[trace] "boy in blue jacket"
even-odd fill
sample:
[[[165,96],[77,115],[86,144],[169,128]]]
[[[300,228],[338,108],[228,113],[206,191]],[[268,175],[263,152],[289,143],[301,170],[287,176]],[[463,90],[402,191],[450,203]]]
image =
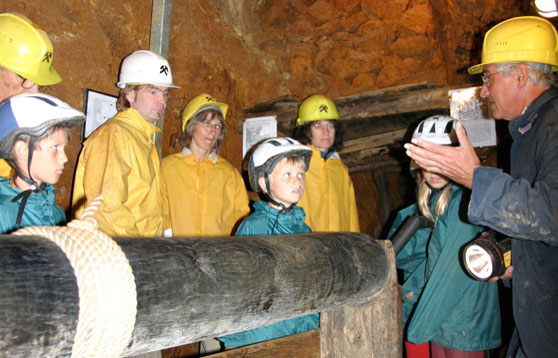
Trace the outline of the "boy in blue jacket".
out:
[[[84,121],[84,114],[55,97],[40,93],[25,93],[11,97],[0,104],[0,158],[6,159],[13,169],[12,178],[0,178],[0,233],[8,233],[22,227],[34,225],[43,226],[50,226],[66,223],[65,214],[61,207],[54,202],[55,192],[53,185],[57,183],[68,160],[64,150],[68,142],[69,128]]]
[[[303,233],[308,233],[312,230],[304,223],[305,217],[304,209],[295,206],[302,196],[305,188],[305,173],[308,169],[313,150],[290,138],[282,137],[268,139],[261,143],[254,151],[250,159],[249,173],[251,186],[253,190],[264,195],[267,201],[259,200],[254,204],[254,212],[241,223],[235,235],[241,236],[270,235],[279,235]],[[319,327],[319,313],[282,321],[271,325],[233,334],[218,338],[228,348],[249,345],[314,329]]]

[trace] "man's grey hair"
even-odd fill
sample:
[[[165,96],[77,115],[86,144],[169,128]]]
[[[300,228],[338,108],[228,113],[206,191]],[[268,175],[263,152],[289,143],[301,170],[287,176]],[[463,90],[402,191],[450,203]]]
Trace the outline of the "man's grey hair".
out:
[[[498,72],[500,72],[505,76],[509,76],[514,68],[519,64],[522,63],[527,66],[529,71],[528,76],[531,81],[536,85],[542,86],[546,88],[552,86],[557,86],[557,80],[555,75],[553,72],[553,67],[552,65],[535,62],[519,62],[517,63],[500,63],[496,64],[496,68]]]

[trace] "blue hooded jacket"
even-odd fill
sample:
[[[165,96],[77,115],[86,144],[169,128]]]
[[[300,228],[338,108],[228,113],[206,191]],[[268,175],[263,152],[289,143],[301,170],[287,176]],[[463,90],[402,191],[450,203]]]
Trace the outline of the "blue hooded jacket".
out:
[[[241,223],[236,233],[237,236],[274,235],[281,235],[305,233],[310,233],[311,229],[304,223],[305,217],[304,209],[296,206],[286,213],[280,212],[270,206],[265,202],[260,200],[254,204],[255,211]],[[238,347],[257,343],[311,330],[319,327],[319,314],[313,314],[282,321],[266,326],[217,338],[224,343],[226,347]]]

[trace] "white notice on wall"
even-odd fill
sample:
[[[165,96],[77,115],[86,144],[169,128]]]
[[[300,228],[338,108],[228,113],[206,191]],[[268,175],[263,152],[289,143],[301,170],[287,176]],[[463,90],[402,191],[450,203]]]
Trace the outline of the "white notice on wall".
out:
[[[494,146],[497,144],[496,137],[496,132],[495,123],[494,119],[483,119],[479,120],[463,120],[461,121],[464,127],[467,132],[468,137],[473,147],[479,147]]]
[[[86,116],[85,125],[83,136],[84,139],[88,137],[93,131],[117,113],[116,103],[117,97],[103,93],[88,89],[85,91],[85,112]]]
[[[494,119],[486,118],[483,113],[489,112],[486,108],[482,107],[487,105],[480,96],[481,87],[472,87],[449,91],[450,105],[450,116],[459,120],[463,123],[464,127],[467,131],[468,137],[473,147],[495,146],[497,144],[495,124]]]
[[[276,116],[272,115],[274,116],[269,116],[248,118],[244,121],[243,126],[243,158],[253,145],[265,139],[277,136],[277,125]]]

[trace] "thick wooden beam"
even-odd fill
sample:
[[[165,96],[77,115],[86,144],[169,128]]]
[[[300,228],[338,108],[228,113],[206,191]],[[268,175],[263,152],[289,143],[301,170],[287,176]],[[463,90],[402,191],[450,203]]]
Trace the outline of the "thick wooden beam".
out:
[[[136,354],[203,340],[266,325],[289,318],[330,309],[343,305],[358,303],[382,289],[389,272],[387,255],[377,240],[362,234],[337,233],[279,236],[174,239],[115,239],[129,259],[135,277],[138,294],[138,312],[131,344],[125,354]]]
[[[0,307],[0,357],[67,357],[71,356],[78,319],[79,299],[76,278],[67,257],[57,245],[43,238],[33,237],[22,237],[3,235],[0,239]]]
[[[333,99],[337,107],[341,120],[345,122],[363,119],[372,121],[377,118],[387,117],[407,113],[423,112],[445,110],[449,109],[449,90],[459,88],[458,86],[451,86],[438,88],[428,83],[392,87],[350,96]],[[300,103],[299,99],[292,97],[284,97],[250,108],[237,118],[237,128],[242,133],[242,124],[246,118],[267,115],[277,115],[278,129],[287,134],[294,130],[297,116],[297,110]]]
[[[388,279],[390,269],[386,251],[380,243],[367,235],[352,233],[330,233],[301,235],[215,238],[114,238],[130,263],[134,277],[137,295],[137,313],[131,341],[123,356],[155,351],[257,327],[301,315],[335,309],[341,306],[359,304],[383,289]],[[47,238],[24,236],[2,236],[0,242],[0,285],[3,289],[0,302],[0,316],[6,324],[0,329],[0,342],[19,356],[59,357],[71,352],[79,311],[86,308],[79,305],[75,278],[69,263],[59,249]],[[118,296],[108,293],[114,303],[118,303]],[[112,322],[98,322],[106,325]]]

